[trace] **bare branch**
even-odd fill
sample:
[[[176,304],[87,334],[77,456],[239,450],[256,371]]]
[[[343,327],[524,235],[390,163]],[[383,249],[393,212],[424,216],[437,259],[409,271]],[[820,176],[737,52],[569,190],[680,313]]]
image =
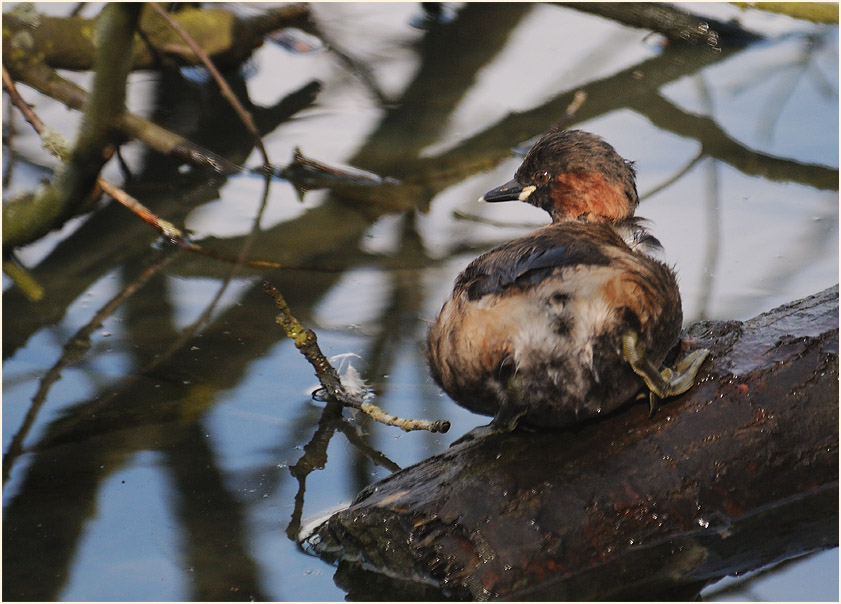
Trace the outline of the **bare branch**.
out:
[[[449,421],[441,420],[434,421],[406,419],[391,415],[359,397],[349,394],[343,385],[337,372],[318,346],[316,334],[311,330],[303,327],[293,315],[281,293],[268,283],[264,282],[264,291],[273,298],[280,312],[276,321],[313,367],[320,382],[327,396],[345,405],[362,411],[378,422],[399,427],[405,431],[420,430],[427,430],[431,432],[446,432],[450,426]]]
[[[642,28],[661,33],[674,42],[687,42],[706,45],[717,48],[723,45],[730,46],[739,45],[758,40],[762,37],[744,29],[736,23],[727,23],[707,18],[698,17],[676,7],[663,3],[637,2],[618,3],[602,2],[567,2],[562,4],[581,11],[595,14],[612,19],[626,25]]]
[[[109,4],[103,11],[100,27],[101,41],[97,58],[93,90],[86,103],[78,137],[67,159],[61,164],[50,185],[29,199],[6,203],[3,207],[3,249],[9,249],[30,242],[45,234],[73,215],[78,209],[97,197],[96,182],[100,169],[111,155],[116,139],[116,125],[124,112],[125,82],[129,71],[130,49],[124,44],[125,38],[133,36],[139,17],[140,6],[133,4]]]

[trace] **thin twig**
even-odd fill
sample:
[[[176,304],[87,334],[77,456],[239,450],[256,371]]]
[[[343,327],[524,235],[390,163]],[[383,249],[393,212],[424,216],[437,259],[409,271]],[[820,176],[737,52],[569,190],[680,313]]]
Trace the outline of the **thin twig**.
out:
[[[406,419],[391,415],[375,405],[348,393],[342,385],[340,377],[318,346],[316,334],[311,330],[303,327],[293,315],[281,293],[268,282],[264,282],[263,287],[265,292],[272,297],[280,312],[276,321],[313,367],[320,382],[327,396],[345,405],[360,410],[382,424],[397,426],[405,431],[426,430],[433,432],[448,432],[450,425],[445,419],[435,421]]]
[[[165,237],[174,242],[181,240],[186,241],[186,237],[182,231],[169,222],[160,218],[136,199],[121,189],[100,176],[98,182],[103,191],[125,207],[134,213],[146,222],[154,227]]]
[[[20,95],[16,87],[5,66],[2,66],[2,79],[3,87],[9,95],[11,102],[20,110],[24,117],[33,127],[38,134],[42,134],[45,127],[43,122],[37,115],[31,107]]]
[[[251,114],[241,103],[233,91],[224,79],[208,56],[200,46],[180,24],[175,20],[156,2],[151,2],[150,5],[187,44],[208,70],[218,85],[222,94],[228,101],[239,116],[241,120],[253,137],[255,144],[263,158],[264,165],[267,169],[271,164],[258,130]]]
[[[70,149],[69,142],[57,131],[46,125],[37,114],[29,103],[24,100],[17,89],[15,84],[4,65],[2,71],[3,88],[7,93],[11,102],[21,113],[26,120],[41,138],[43,148],[49,153],[58,159],[64,161],[69,155]]]

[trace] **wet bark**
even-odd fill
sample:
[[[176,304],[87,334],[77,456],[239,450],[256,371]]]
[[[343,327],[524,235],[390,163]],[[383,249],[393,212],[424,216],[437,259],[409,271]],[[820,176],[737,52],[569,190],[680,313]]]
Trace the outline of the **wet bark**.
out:
[[[647,404],[643,402],[572,430],[538,433],[521,431],[460,444],[366,488],[349,507],[331,516],[310,538],[311,546],[325,558],[340,562],[337,579],[354,599],[376,597],[368,590],[375,580],[395,584],[405,595],[425,598],[554,600],[692,598],[710,581],[838,544],[838,286],[745,321],[701,321],[684,332],[684,345],[713,351],[692,391],[667,403],[652,420],[647,417]]]

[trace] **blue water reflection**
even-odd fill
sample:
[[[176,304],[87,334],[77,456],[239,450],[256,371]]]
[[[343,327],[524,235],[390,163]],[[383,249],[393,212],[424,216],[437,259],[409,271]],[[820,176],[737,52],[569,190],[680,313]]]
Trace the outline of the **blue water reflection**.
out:
[[[543,223],[542,212],[515,204],[479,205],[478,196],[509,178],[520,161],[508,151],[546,128],[559,114],[546,109],[507,128],[504,143],[468,144],[511,115],[515,118],[596,80],[669,56],[669,51],[642,31],[556,5],[505,5],[511,28],[494,29],[486,48],[475,48],[475,69],[465,76],[432,55],[443,50],[410,25],[419,7],[410,3],[315,4],[314,17],[339,48],[372,72],[372,83],[328,51],[297,55],[270,43],[254,52],[254,72],[243,85],[256,105],[267,106],[316,77],[324,85],[315,102],[273,128],[264,140],[275,163],[287,162],[298,145],[308,157],[405,179],[420,171],[425,159],[450,158],[436,180],[386,202],[311,190],[302,202],[289,182],[273,181],[257,228],[264,181],[249,173],[222,181],[180,172],[172,163],[137,152],[128,159],[139,181],[135,194],[187,228],[209,249],[281,262],[287,269],[242,269],[184,252],[167,259],[153,232],[121,209],[108,208],[19,253],[49,290],[49,302],[30,306],[4,278],[3,448],[12,450],[40,385],[68,341],[104,304],[156,262],[168,263],[91,334],[90,349],[60,371],[22,440],[22,453],[4,457],[4,551],[17,531],[28,538],[3,564],[6,583],[28,588],[10,597],[72,600],[173,600],[196,599],[342,600],[346,593],[332,581],[335,568],[303,551],[294,539],[313,520],[352,500],[364,486],[447,448],[458,436],[488,421],[452,404],[429,379],[423,354],[425,331],[460,270],[480,252]],[[745,10],[738,18],[769,33],[769,40],[665,82],[658,90],[662,111],[590,97],[576,126],[601,134],[636,165],[644,215],[678,270],[686,319],[744,319],[838,282],[838,191],[817,185],[804,170],[760,175],[728,153],[738,144],[757,154],[838,170],[838,28]],[[311,367],[273,321],[277,311],[260,288],[265,277],[276,284],[301,322],[315,330],[326,356],[345,355],[376,395],[376,403],[394,415],[451,421],[449,434],[405,433],[345,410],[342,416],[309,396],[318,384]],[[745,598],[818,600],[838,598],[837,549],[804,560],[752,584]],[[130,104],[175,125],[204,117],[211,83],[170,81],[147,73],[133,75]],[[704,148],[692,126],[702,116],[733,140],[727,150]],[[240,148],[227,131],[213,141],[246,166],[260,162],[247,138]],[[44,121],[70,127],[76,117],[42,99]],[[99,235],[115,232],[121,241],[96,258],[100,243],[83,230],[88,225]],[[201,133],[239,128],[209,111]],[[38,157],[38,142],[19,125],[16,146]],[[11,188],[35,187],[35,168],[16,172]],[[446,153],[461,147],[476,156],[467,169]],[[730,19],[735,8],[715,5],[704,9]],[[481,152],[495,144],[502,148],[491,161]],[[641,72],[635,82],[659,74]],[[23,165],[39,164],[24,154]]]

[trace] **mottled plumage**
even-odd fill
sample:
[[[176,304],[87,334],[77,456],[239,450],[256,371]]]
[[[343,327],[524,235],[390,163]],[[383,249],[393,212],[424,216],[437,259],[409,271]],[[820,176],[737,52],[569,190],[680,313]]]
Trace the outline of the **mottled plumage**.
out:
[[[679,335],[682,317],[674,274],[662,263],[633,252],[610,225],[573,222],[549,225],[523,238],[502,245],[474,260],[457,278],[454,290],[428,334],[428,353],[433,377],[457,403],[475,412],[494,416],[509,396],[509,378],[515,374],[520,375],[520,398],[528,408],[521,421],[534,425],[560,427],[612,410],[629,400],[643,385],[623,356],[622,339],[626,326],[639,331],[653,363],[660,364]]]
[[[647,362],[657,369],[678,338],[682,320],[680,297],[673,271],[658,259],[660,244],[632,214],[638,204],[633,167],[600,138],[586,132],[550,130],[530,151],[512,181],[485,194],[483,201],[522,200],[547,210],[554,223],[478,256],[457,278],[452,292],[429,331],[426,345],[432,377],[457,403],[477,413],[495,416],[495,423],[511,428],[518,421],[541,427],[562,427],[611,411],[630,400],[645,385],[639,366],[629,363],[627,336]]]

